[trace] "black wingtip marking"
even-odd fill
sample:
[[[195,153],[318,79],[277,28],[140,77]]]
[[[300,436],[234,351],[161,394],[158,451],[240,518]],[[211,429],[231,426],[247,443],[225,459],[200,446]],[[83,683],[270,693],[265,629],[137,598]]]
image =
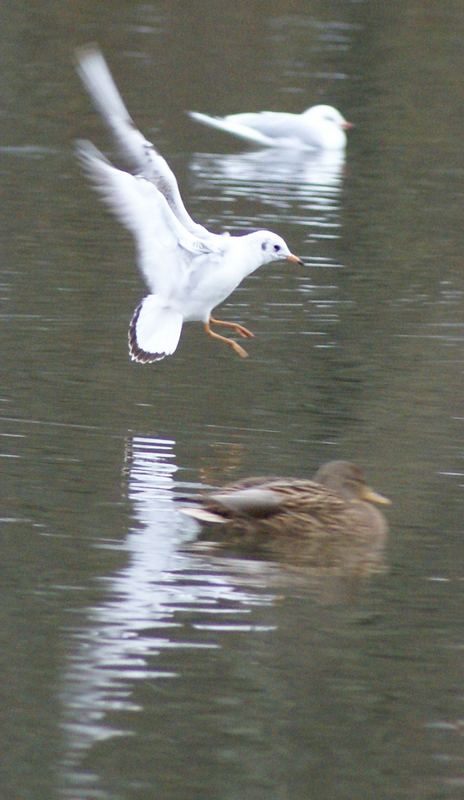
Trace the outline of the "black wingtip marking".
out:
[[[154,363],[158,361],[162,360],[166,357],[167,353],[150,353],[142,349],[138,344],[136,334],[136,327],[142,306],[143,300],[136,308],[130,322],[128,334],[129,353],[132,361],[144,364]]]

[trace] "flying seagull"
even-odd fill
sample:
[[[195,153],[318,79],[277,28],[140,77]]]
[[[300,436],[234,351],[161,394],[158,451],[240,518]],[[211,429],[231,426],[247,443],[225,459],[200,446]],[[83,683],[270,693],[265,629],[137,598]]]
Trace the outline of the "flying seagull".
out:
[[[244,278],[266,263],[284,259],[302,265],[301,259],[291,253],[283,238],[269,231],[262,230],[244,235],[214,234],[192,219],[184,206],[175,176],[165,160],[135,126],[117,89],[103,55],[94,44],[76,50],[77,70],[97,109],[101,114],[136,174],[117,169],[89,142],[79,141],[77,145],[78,156],[88,177],[116,217],[133,234],[137,248],[138,264],[150,291],[136,308],[129,326],[129,350],[132,360],[142,363],[156,362],[176,352],[184,321],[200,321],[209,336],[226,344],[243,358],[249,354],[235,341],[218,333],[211,326],[227,327],[243,338],[254,337],[250,330],[237,323],[225,321],[212,316],[213,309],[228,297]]]

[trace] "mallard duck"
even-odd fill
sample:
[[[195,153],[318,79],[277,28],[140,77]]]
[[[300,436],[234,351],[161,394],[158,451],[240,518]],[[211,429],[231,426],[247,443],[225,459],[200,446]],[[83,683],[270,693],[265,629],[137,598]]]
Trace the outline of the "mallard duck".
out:
[[[272,477],[249,478],[229,484],[217,491],[194,498],[199,505],[181,508],[183,512],[203,522],[223,525],[229,542],[240,543],[278,553],[296,556],[313,565],[335,567],[340,564],[357,563],[365,557],[367,550],[373,560],[380,560],[388,531],[387,520],[374,504],[387,505],[391,501],[369,488],[359,466],[346,461],[333,461],[321,466],[312,480]]]

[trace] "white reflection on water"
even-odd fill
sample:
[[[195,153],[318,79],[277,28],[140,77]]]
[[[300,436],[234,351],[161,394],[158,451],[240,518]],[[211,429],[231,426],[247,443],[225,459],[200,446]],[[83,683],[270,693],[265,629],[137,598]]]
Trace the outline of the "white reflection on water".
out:
[[[338,216],[345,158],[344,153],[327,151],[308,153],[291,150],[267,150],[226,154],[195,154],[191,163],[192,170],[199,180],[195,191],[205,200],[209,197],[208,192],[220,185],[220,197],[214,199],[226,204],[238,199],[243,200],[253,196],[253,216],[248,220],[242,216],[234,221],[236,228],[250,223],[256,227],[256,203],[261,203],[263,207],[258,212],[261,220],[275,219],[282,209],[286,210],[285,219],[286,223],[306,226],[312,238],[338,238],[340,223]]]
[[[267,568],[258,562],[229,559],[225,571],[223,561],[195,551],[180,552],[198,528],[180,512],[174,501],[175,476],[177,469],[173,440],[134,436],[127,443],[125,457],[125,473],[127,477],[127,493],[132,505],[135,521],[123,544],[97,542],[95,546],[127,551],[127,565],[115,574],[100,579],[101,599],[84,611],[85,622],[71,631],[75,644],[63,681],[61,694],[67,737],[67,754],[64,764],[66,783],[74,785],[71,794],[76,799],[79,785],[86,799],[103,796],[89,786],[89,773],[85,779],[75,768],[82,755],[96,743],[114,736],[128,735],[132,732],[114,725],[114,711],[136,712],[142,709],[132,698],[132,682],[176,678],[181,674],[186,650],[215,649],[221,646],[212,636],[231,632],[256,633],[269,629],[241,622],[254,605],[267,605],[273,602],[273,596],[260,592],[266,585],[263,571]],[[163,651],[171,651],[168,669],[156,665],[156,658]],[[106,718],[112,711],[111,724]]]

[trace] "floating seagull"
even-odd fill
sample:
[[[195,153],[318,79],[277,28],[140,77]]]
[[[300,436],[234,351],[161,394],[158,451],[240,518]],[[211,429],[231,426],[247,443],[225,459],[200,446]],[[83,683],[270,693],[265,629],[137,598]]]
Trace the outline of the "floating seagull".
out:
[[[316,105],[299,114],[266,111],[255,113],[239,113],[220,118],[193,111],[188,113],[192,118],[206,125],[234,135],[256,144],[269,147],[281,147],[301,149],[343,149],[346,144],[345,130],[353,127],[351,123],[346,121],[338,110],[328,105]]]
[[[96,46],[91,45],[79,49],[76,54],[78,72],[92,99],[137,175],[133,175],[114,167],[90,142],[77,142],[77,152],[84,169],[97,190],[122,224],[131,231],[136,241],[139,266],[151,292],[136,308],[129,326],[129,350],[132,360],[142,363],[156,362],[174,353],[178,345],[183,323],[189,321],[201,321],[207,334],[231,347],[240,357],[247,357],[247,352],[237,342],[212,330],[211,325],[225,326],[244,338],[254,337],[252,333],[240,324],[221,320],[211,316],[213,309],[230,295],[245,277],[267,262],[284,259],[302,265],[301,259],[291,253],[285,241],[274,233],[264,230],[241,236],[219,235],[210,232],[191,218],[182,201],[175,176],[164,159],[136,128],[120,96],[104,58]]]

